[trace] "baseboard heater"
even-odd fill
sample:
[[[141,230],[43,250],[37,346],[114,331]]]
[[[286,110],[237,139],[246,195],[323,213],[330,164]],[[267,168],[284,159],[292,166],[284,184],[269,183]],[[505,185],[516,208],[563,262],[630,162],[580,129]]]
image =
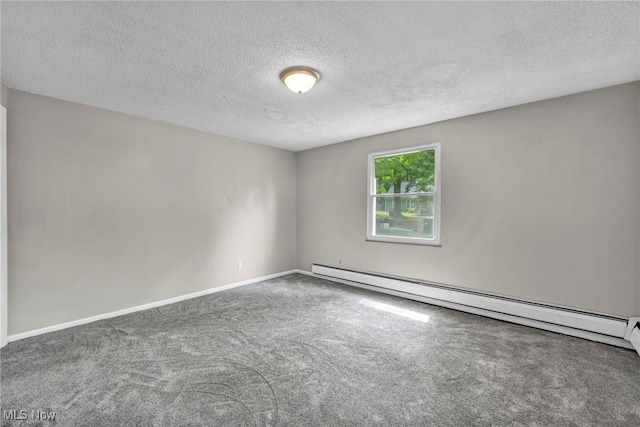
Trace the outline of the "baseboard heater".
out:
[[[635,350],[640,354],[640,318],[625,318],[590,312],[497,295],[435,283],[406,278],[313,263],[312,274],[337,282],[462,311],[582,338]]]

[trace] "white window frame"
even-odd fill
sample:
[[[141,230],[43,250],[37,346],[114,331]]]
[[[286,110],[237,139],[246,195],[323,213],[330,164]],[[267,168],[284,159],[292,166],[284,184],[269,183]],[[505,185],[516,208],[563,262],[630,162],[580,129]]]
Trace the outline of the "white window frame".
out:
[[[441,146],[439,142],[431,144],[382,152],[370,153],[368,158],[367,231],[367,240],[371,241],[434,246],[440,246],[441,235],[440,231],[441,217]],[[418,195],[434,195],[434,206],[433,237],[432,239],[412,237],[379,235],[375,235],[375,217],[376,213],[375,204],[375,199],[382,196],[376,194],[376,184],[374,162],[375,158],[401,154],[407,154],[426,150],[429,149],[435,149],[435,191],[431,192],[409,193],[405,193],[402,197]],[[391,195],[382,197],[398,197],[398,195],[392,196]]]

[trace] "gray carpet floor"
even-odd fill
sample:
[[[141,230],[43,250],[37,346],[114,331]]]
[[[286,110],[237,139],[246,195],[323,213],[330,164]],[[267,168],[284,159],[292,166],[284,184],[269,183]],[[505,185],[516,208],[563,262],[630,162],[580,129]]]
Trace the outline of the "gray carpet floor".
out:
[[[296,274],[170,305],[13,342],[1,350],[1,409],[56,411],[55,421],[2,421],[2,426],[48,425],[71,426],[569,426],[640,426],[640,357],[632,351],[358,289]],[[396,307],[421,316],[415,320],[387,310]]]

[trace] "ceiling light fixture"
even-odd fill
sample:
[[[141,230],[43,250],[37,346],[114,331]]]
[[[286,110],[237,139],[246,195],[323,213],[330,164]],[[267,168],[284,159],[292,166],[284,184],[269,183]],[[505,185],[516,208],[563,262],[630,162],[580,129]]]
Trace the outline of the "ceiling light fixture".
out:
[[[318,72],[311,68],[303,66],[294,66],[281,71],[280,78],[285,85],[293,92],[300,94],[308,92],[319,80],[320,77]]]

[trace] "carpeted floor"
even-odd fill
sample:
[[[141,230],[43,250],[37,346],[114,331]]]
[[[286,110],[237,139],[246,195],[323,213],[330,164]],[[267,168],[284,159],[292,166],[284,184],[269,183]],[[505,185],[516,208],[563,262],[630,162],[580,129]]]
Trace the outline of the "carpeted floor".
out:
[[[48,425],[71,426],[519,426],[640,426],[640,358],[635,352],[345,286],[302,275],[296,274],[195,299],[11,343],[1,351],[1,410],[27,410],[27,421],[9,421],[4,412],[2,426]],[[31,410],[56,411],[55,421],[34,421]],[[388,311],[395,308],[405,309],[412,318]]]

